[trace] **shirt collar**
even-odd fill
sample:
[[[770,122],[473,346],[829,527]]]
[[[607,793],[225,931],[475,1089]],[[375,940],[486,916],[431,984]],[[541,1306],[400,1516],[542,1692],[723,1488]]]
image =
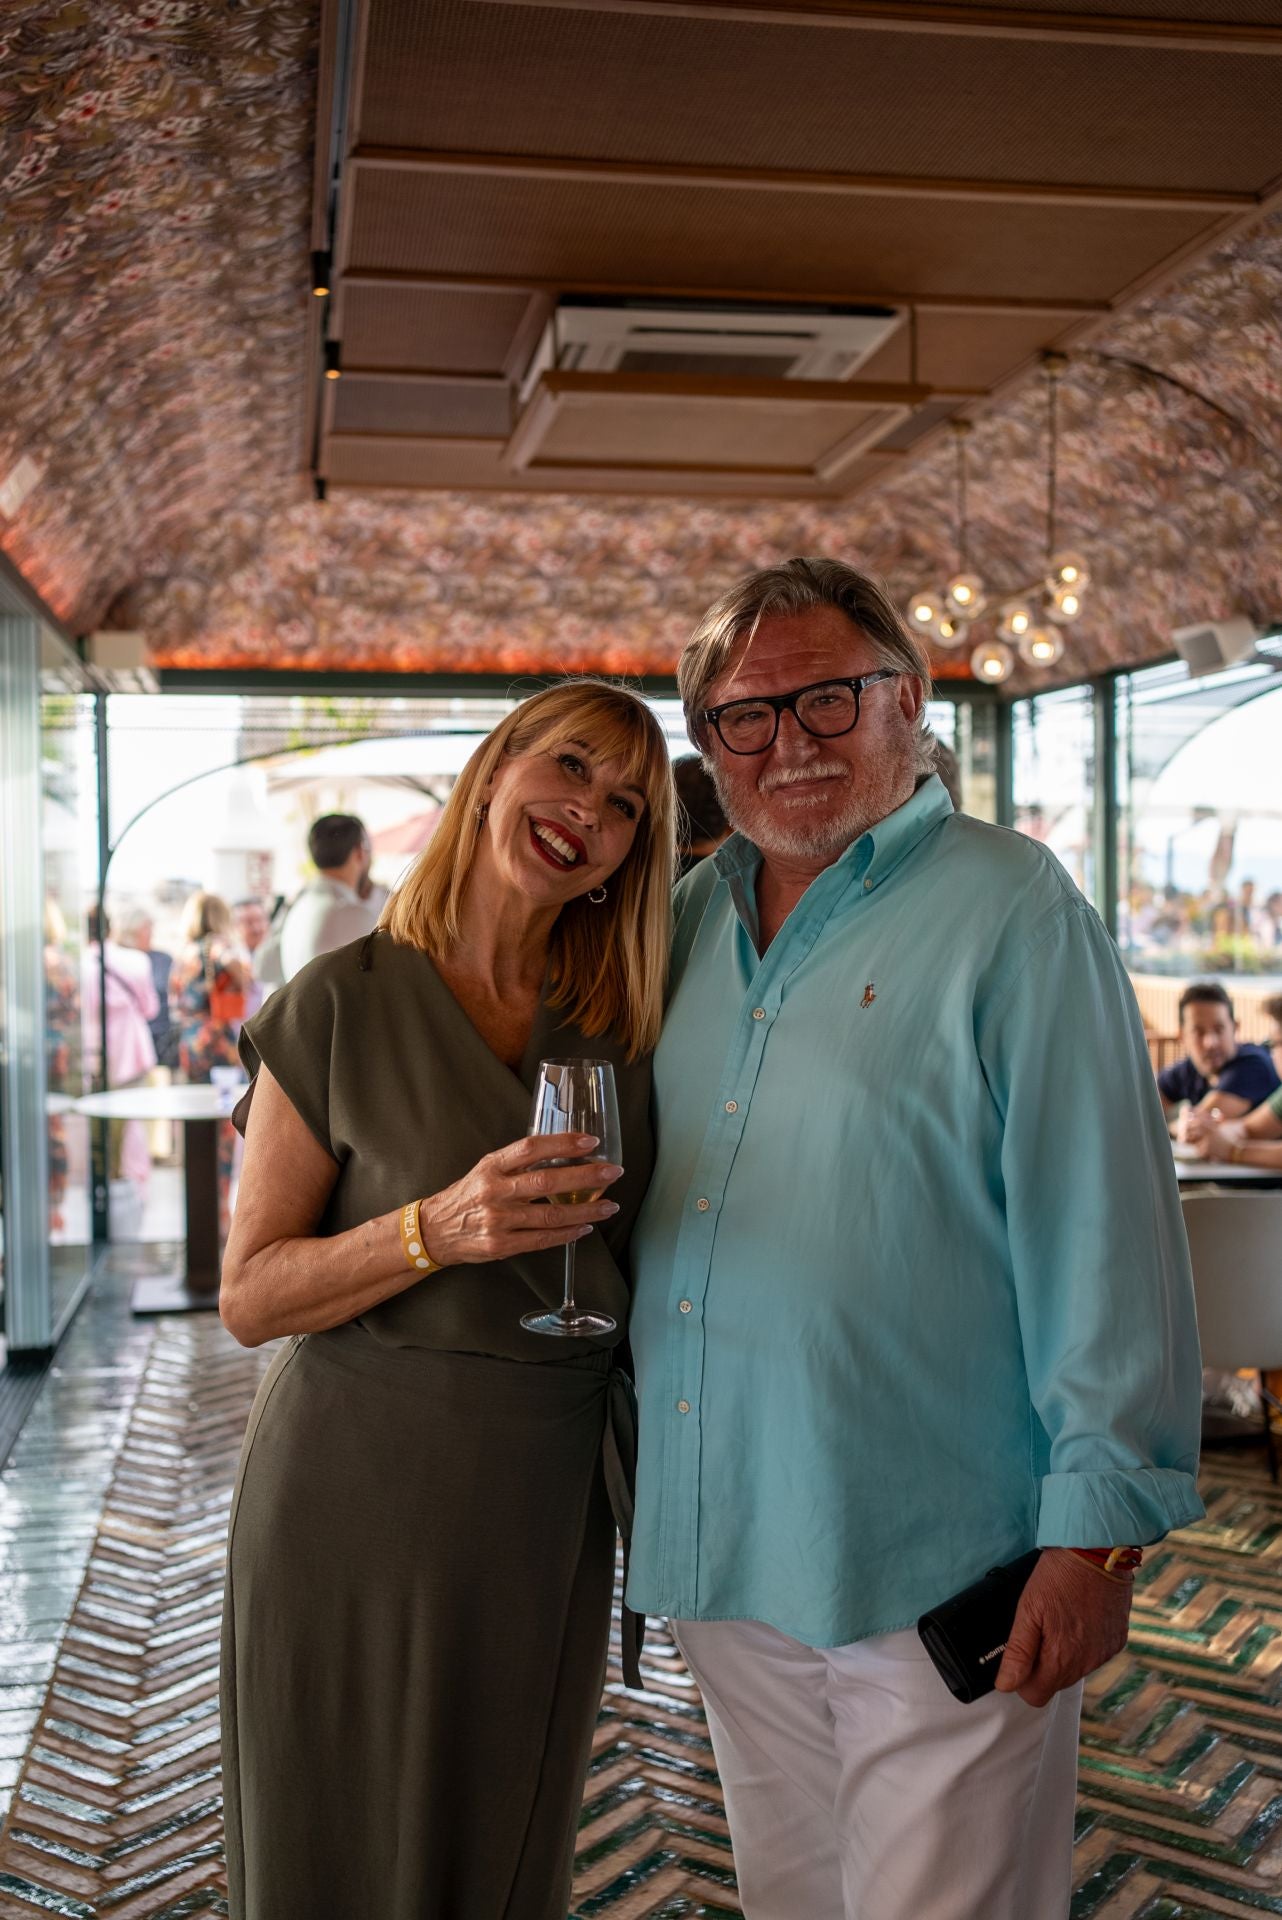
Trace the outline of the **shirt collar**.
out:
[[[328,890],[332,897],[339,903],[353,905],[361,905],[361,897],[357,891],[330,874],[320,873],[317,877],[321,887]]]
[[[931,774],[920,781],[910,799],[852,843],[833,866],[861,872],[869,891],[887,877],[944,818],[955,810],[939,775]],[[743,834],[735,832],[712,857],[719,877],[728,880],[754,872],[762,859],[759,848]]]

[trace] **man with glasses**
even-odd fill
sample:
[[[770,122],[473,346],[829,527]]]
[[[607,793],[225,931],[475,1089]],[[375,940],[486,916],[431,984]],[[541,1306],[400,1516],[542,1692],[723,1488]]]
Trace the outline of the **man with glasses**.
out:
[[[834,560],[795,560],[749,577],[709,610],[678,669],[687,720],[737,833],[679,889],[671,1006],[655,1063],[660,1158],[633,1242],[633,1343],[641,1402],[640,1457],[629,1601],[669,1619],[706,1700],[748,1920],[1047,1920],[1068,1914],[1080,1682],[1123,1647],[1138,1549],[1202,1513],[1195,1486],[1201,1381],[1191,1285],[1173,1170],[1139,1016],[1115,950],[1095,914],[1042,846],[955,813],[932,767],[926,656],[877,582]],[[1044,1550],[1026,1587],[993,1694],[964,1706],[949,1693],[913,1629],[921,1613],[1036,1545]]]

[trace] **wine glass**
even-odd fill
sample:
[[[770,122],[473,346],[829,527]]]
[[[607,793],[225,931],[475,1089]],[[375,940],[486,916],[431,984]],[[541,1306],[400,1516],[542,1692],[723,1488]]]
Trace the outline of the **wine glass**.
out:
[[[548,1196],[555,1205],[585,1205],[597,1199],[604,1188],[594,1184],[591,1169],[594,1163],[621,1164],[621,1138],[613,1066],[607,1061],[588,1059],[551,1059],[540,1062],[528,1133],[548,1136],[586,1134],[597,1136],[597,1147],[589,1154],[568,1156],[550,1161],[553,1166],[584,1166],[583,1184],[572,1191]],[[566,1244],[564,1298],[561,1307],[522,1316],[521,1325],[529,1331],[557,1336],[576,1336],[611,1332],[618,1323],[606,1312],[578,1307],[574,1299],[575,1241]]]

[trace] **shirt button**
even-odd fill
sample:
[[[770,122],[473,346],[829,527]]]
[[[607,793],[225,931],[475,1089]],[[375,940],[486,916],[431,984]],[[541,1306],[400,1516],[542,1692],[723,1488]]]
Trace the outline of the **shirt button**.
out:
[[[702,1212],[708,1211],[710,1206],[710,1201],[705,1197],[700,1197],[697,1201],[697,1209]]]
[[[756,1020],[761,1020],[765,1018],[765,1008],[758,1007],[753,1010],[753,1018]]]
[[[732,1114],[738,1111],[738,1104],[735,1100],[730,1100],[725,1103],[725,1112]]]
[[[871,890],[874,884],[872,878],[870,877],[864,880],[863,885],[865,890]]]
[[[676,1403],[678,1412],[684,1415],[690,1411],[690,1404],[686,1399],[681,1399]]]
[[[679,1304],[679,1311],[683,1314],[689,1314],[692,1310],[692,1302],[687,1299],[683,1299]]]

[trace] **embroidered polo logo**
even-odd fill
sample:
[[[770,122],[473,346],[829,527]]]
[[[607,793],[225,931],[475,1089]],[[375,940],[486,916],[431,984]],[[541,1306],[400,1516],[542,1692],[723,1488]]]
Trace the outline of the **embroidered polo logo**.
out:
[[[871,1006],[876,998],[875,985],[871,980],[865,987],[863,997],[860,1003],[861,1008],[865,1009]]]

